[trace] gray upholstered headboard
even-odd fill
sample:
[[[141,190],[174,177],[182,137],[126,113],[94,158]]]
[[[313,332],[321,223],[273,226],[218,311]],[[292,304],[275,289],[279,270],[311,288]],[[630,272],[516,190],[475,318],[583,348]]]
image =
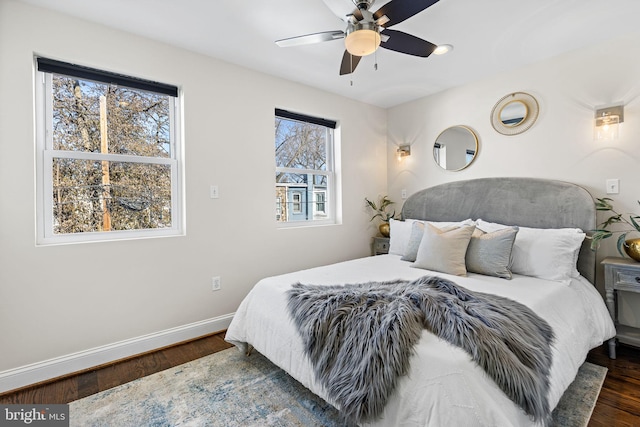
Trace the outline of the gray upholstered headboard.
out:
[[[438,221],[459,221],[469,218],[478,219],[505,224],[536,228],[556,228],[577,227],[588,233],[596,227],[596,212],[593,198],[584,188],[568,182],[531,178],[483,178],[472,180],[458,181],[439,185],[419,191],[407,198],[402,209],[402,218]],[[578,269],[582,275],[592,283],[595,283],[595,252],[590,250],[590,241],[584,240],[578,259]]]

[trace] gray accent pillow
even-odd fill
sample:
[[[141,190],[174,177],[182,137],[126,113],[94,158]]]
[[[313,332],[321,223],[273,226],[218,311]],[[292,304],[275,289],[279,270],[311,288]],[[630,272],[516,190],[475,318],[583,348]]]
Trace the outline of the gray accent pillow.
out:
[[[465,226],[446,231],[438,228],[426,222],[423,237],[420,243],[417,255],[416,260],[411,266],[450,274],[463,276],[467,274],[465,259],[466,252],[473,232],[475,229],[475,225]]]
[[[471,237],[466,255],[466,265],[467,271],[490,276],[494,276],[506,279],[512,279],[512,273],[511,268],[513,247],[519,227],[509,227],[501,230],[488,233],[476,228]]]

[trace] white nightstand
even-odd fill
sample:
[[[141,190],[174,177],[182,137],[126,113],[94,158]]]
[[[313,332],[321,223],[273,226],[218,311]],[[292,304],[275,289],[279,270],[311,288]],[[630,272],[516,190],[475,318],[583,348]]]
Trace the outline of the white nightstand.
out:
[[[373,238],[373,255],[387,254],[389,250],[389,243],[390,239],[387,237],[378,237],[378,236]]]
[[[605,270],[605,296],[607,307],[614,321],[617,333],[615,338],[609,339],[609,355],[611,359],[616,359],[616,338],[623,342],[636,346],[640,346],[640,328],[637,328],[618,324],[617,295],[618,290],[630,292],[640,293],[640,263],[630,259],[614,257],[609,257],[602,260]]]

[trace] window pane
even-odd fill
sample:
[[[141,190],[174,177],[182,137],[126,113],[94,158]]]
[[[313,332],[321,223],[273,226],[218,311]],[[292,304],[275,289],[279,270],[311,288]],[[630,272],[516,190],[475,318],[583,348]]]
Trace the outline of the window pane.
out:
[[[327,133],[329,130],[323,126],[276,117],[275,122],[275,138],[276,166],[280,167],[304,169],[317,170],[326,170],[327,166]]]
[[[286,173],[276,172],[276,185],[281,184],[304,184],[305,188],[310,175],[311,177],[314,175],[300,174]]]
[[[281,173],[276,172],[276,217],[277,221],[285,222],[290,221],[302,221],[327,219],[326,206],[328,202],[326,195],[327,189],[328,177],[323,174],[303,174]]]
[[[315,193],[314,191],[315,207],[315,213],[318,214],[325,214],[326,209],[325,206],[326,196],[326,192],[322,191],[316,191]]]
[[[121,87],[53,74],[52,78],[53,104],[53,149],[58,150],[97,152],[167,158],[171,158],[169,96],[125,87]],[[107,129],[106,139],[100,130]]]
[[[55,234],[63,234],[123,230],[134,230],[168,228],[172,227],[171,196],[171,167],[167,165],[146,164],[122,162],[105,162],[85,160],[54,158],[53,163],[53,228]]]

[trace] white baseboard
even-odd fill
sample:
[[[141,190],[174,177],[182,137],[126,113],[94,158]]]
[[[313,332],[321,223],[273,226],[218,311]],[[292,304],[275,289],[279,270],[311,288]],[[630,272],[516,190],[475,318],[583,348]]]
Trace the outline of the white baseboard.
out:
[[[217,317],[146,335],[98,347],[0,372],[0,393],[12,390],[72,373],[170,345],[227,329],[235,313]]]

